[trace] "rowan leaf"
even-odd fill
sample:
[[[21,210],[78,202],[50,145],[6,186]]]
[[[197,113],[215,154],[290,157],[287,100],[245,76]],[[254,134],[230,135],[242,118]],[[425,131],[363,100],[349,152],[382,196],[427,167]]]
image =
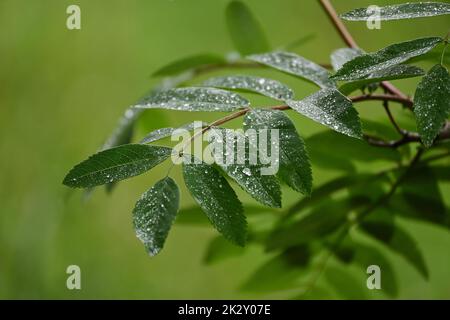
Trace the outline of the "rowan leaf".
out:
[[[215,163],[219,165],[225,173],[233,179],[238,185],[255,199],[265,205],[278,208],[281,207],[281,191],[277,178],[273,175],[264,174],[264,166],[256,163],[250,163],[250,152],[258,152],[258,145],[249,139],[244,134],[234,130],[218,128],[214,128],[208,132],[207,137],[213,150],[212,154],[215,160]]]
[[[77,165],[68,173],[63,182],[67,186],[75,188],[87,188],[118,181],[139,175],[157,165],[169,157],[172,149],[164,147],[135,144],[127,144],[99,152]]]
[[[256,53],[266,52],[270,50],[270,46],[260,24],[253,15],[247,5],[240,1],[233,1],[228,4],[226,11],[226,19],[229,32],[236,49],[243,55],[246,55]]]
[[[425,54],[432,49],[439,43],[443,41],[440,37],[426,37],[391,45],[376,52],[361,55],[345,63],[331,78],[337,80],[360,80],[372,73],[378,71],[403,63],[411,58]]]
[[[185,111],[232,111],[243,107],[247,107],[250,103],[244,98],[235,93],[215,88],[199,87],[185,87],[160,91],[150,95],[134,106],[134,108],[143,109],[153,109],[158,108]]]
[[[441,2],[417,2],[415,3],[405,3],[380,7],[379,8],[379,14],[377,13],[376,17],[381,21],[407,19],[436,16],[450,14],[450,4]],[[358,8],[341,15],[341,19],[352,21],[367,21],[375,13],[370,8]]]
[[[334,51],[333,52],[330,57],[331,59],[331,63],[333,67],[334,71],[336,71],[340,69],[345,63],[363,54],[365,52],[358,48],[341,48]]]
[[[414,113],[416,117],[417,127],[423,143],[428,147],[432,145],[434,140],[439,133],[444,123],[450,114],[450,76],[448,71],[443,65],[435,65],[420,82],[416,90],[414,98]]]
[[[378,221],[368,221],[361,224],[362,229],[367,233],[383,243],[388,247],[402,256],[414,266],[425,279],[428,279],[429,273],[423,257],[414,239],[406,232],[398,226],[394,225],[393,223]]]
[[[253,129],[260,133],[263,130],[279,130],[279,145],[278,149],[279,155],[279,165],[278,176],[292,188],[297,191],[306,194],[310,194],[312,186],[312,175],[308,155],[303,140],[297,132],[294,125],[287,115],[281,111],[273,110],[254,110],[246,114],[244,121],[244,130]]]
[[[392,80],[409,78],[421,76],[425,74],[425,71],[421,68],[409,65],[405,65],[396,65],[389,67],[385,69],[376,71],[359,80],[354,81],[346,83],[339,88],[339,91],[346,95],[369,84],[384,81],[388,81]]]
[[[299,77],[310,81],[322,88],[335,87],[335,82],[329,78],[329,74],[327,70],[321,66],[298,55],[294,53],[279,51],[269,53],[253,55],[246,57],[251,60]]]
[[[203,162],[197,163],[190,158],[183,161],[183,174],[186,186],[193,197],[207,216],[212,224],[225,238],[234,243],[241,246],[245,245],[247,234],[246,229],[247,225],[242,206],[234,191],[224,177],[213,167]]]
[[[214,87],[218,87],[228,89],[237,89],[246,90],[260,94],[274,99],[283,101],[289,99],[293,98],[293,93],[291,89],[285,85],[278,81],[270,79],[252,76],[236,75],[238,76],[228,76],[211,78],[204,82],[204,86]]]
[[[343,134],[356,138],[362,138],[362,132],[360,120],[357,111],[354,109],[350,100],[335,89],[323,89],[299,101],[291,100],[285,102],[293,109],[301,114],[334,130]]]
[[[169,176],[157,182],[152,188],[151,188],[141,196],[140,200],[138,200],[133,211],[133,224],[137,236],[143,243],[148,253],[152,256],[158,254],[163,247],[171,227],[179,208],[179,190],[177,184]]]

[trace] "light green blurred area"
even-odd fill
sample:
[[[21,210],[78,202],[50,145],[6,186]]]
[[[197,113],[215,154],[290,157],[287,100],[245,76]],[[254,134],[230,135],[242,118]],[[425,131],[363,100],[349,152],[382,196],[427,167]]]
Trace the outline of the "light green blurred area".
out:
[[[94,152],[113,129],[124,110],[158,82],[148,76],[162,65],[185,56],[205,52],[226,53],[232,51],[232,44],[227,35],[224,12],[228,0],[81,0],[1,0],[0,5],[0,155],[0,298],[129,298],[152,299],[289,298],[296,295],[288,292],[266,295],[258,295],[239,291],[239,286],[260,265],[269,258],[259,247],[250,247],[244,256],[210,266],[203,265],[203,256],[208,243],[217,234],[212,228],[192,227],[175,225],[161,254],[153,259],[148,256],[134,234],[131,223],[131,211],[140,194],[166,173],[167,163],[137,178],[120,183],[110,197],[101,189],[97,190],[89,201],[83,203],[81,192],[69,190],[60,182],[71,167]],[[319,62],[328,62],[329,52],[344,45],[315,1],[283,0],[245,0],[261,22],[273,47],[277,48],[304,35],[315,34],[315,39],[297,50],[301,55]],[[417,241],[429,267],[431,276],[428,282],[422,280],[417,272],[401,258],[383,249],[394,266],[400,289],[399,298],[450,298],[450,234],[442,229],[406,221],[405,226]],[[363,23],[347,23],[362,49],[372,51],[391,43],[431,35],[443,36],[448,30],[449,16],[427,19],[382,23],[382,30],[368,30]],[[192,120],[212,121],[221,114],[193,114],[154,110],[147,113],[145,126],[141,124],[136,136],[140,138],[151,128],[180,125]],[[72,264],[80,265],[82,272],[82,291],[69,291],[66,287],[66,267]],[[81,6],[82,30],[69,31],[66,27],[66,9],[71,3]],[[313,86],[295,78],[274,74],[294,88],[298,99],[315,90]],[[324,128],[292,113],[300,133],[306,137]],[[373,3],[366,0],[335,0],[339,13]],[[377,103],[357,106],[364,118],[379,119],[383,116]],[[314,178],[316,185],[337,174],[314,166]],[[401,89],[412,94],[418,79],[396,82]],[[286,189],[282,200],[286,206],[299,199],[299,195]],[[182,207],[188,206],[194,202],[182,186]],[[449,204],[449,187],[443,185],[441,190]],[[174,176],[181,186],[182,180],[178,168]],[[245,203],[255,203],[238,190]],[[259,104],[269,101],[249,96]],[[365,274],[360,269],[359,279],[365,282]],[[390,1],[375,1],[382,6]],[[340,152],[338,146],[329,152]]]

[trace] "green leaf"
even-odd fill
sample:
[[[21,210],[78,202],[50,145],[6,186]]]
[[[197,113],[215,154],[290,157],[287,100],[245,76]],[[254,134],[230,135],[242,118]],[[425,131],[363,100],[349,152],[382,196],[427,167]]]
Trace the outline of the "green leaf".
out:
[[[278,81],[270,79],[253,76],[236,75],[238,76],[228,76],[211,78],[204,82],[204,86],[214,87],[218,87],[228,89],[240,89],[255,92],[260,94],[274,99],[283,101],[289,99],[293,98],[293,93],[291,89],[285,85]]]
[[[444,198],[440,190],[437,177],[430,167],[424,166],[418,166],[409,170],[411,171],[400,186],[398,192],[391,197],[387,206],[388,211],[405,217],[429,222],[446,228],[450,228],[450,216],[444,202]],[[402,172],[397,172],[397,177]]]
[[[405,42],[394,44],[387,47],[376,52],[361,55],[345,63],[331,78],[337,80],[359,80],[364,78],[370,74],[402,63],[410,59],[410,58],[422,55],[434,48],[437,44],[443,41],[440,37],[429,37],[427,38],[421,38]]]
[[[281,207],[281,193],[280,186],[277,179],[274,175],[265,175],[261,173],[263,165],[253,164],[249,163],[249,144],[253,143],[253,150],[258,150],[258,145],[254,143],[244,135],[234,130],[227,129],[215,128],[208,132],[207,136],[211,146],[214,150],[213,155],[215,161],[223,170],[230,177],[244,190],[248,193],[255,199],[265,205],[278,208]],[[238,145],[245,146],[245,154],[241,154],[242,150],[239,150]],[[231,164],[227,164],[227,159],[231,154],[233,157]],[[225,150],[222,148],[225,144]]]
[[[368,199],[365,197],[355,197],[337,201],[329,200],[321,205],[314,208],[311,213],[299,220],[287,225],[282,224],[276,229],[272,233],[267,240],[267,249],[270,250],[287,247],[300,244],[309,243],[313,241],[322,240],[326,236],[334,232],[345,223],[350,212],[368,204]]]
[[[338,91],[334,89],[323,89],[299,101],[289,100],[285,102],[293,109],[301,114],[334,130],[343,134],[356,138],[362,138],[362,132],[361,125],[357,111],[352,107],[352,102]]]
[[[245,252],[246,248],[235,246],[233,245],[222,237],[215,237],[209,244],[203,259],[205,264],[210,265],[215,263],[220,262],[226,259],[243,255]]]
[[[240,1],[233,1],[228,4],[226,11],[226,19],[229,32],[232,40],[236,49],[244,56],[250,54],[270,51],[270,46],[264,33],[260,25],[251,12],[247,5]]]
[[[242,285],[241,290],[248,292],[254,292],[258,293],[299,288],[301,284],[298,279],[309,274],[310,252],[308,246],[297,246],[286,250],[282,253],[269,260],[256,270],[254,274]]]
[[[329,74],[327,70],[315,63],[293,53],[280,51],[269,53],[248,56],[247,58],[251,60],[274,68],[310,81],[322,88],[335,87],[335,82],[329,79]]]
[[[324,273],[324,276],[328,284],[333,288],[336,293],[338,297],[349,300],[367,299],[366,291],[367,289],[364,282],[359,281],[350,271],[348,271],[341,267],[331,266],[327,266]]]
[[[213,225],[225,238],[234,243],[241,246],[245,245],[247,233],[246,230],[247,225],[242,206],[234,191],[228,183],[226,179],[213,167],[203,162],[197,164],[189,158],[184,160],[183,167],[183,174],[186,185],[193,197],[205,213]]]
[[[376,71],[359,80],[346,83],[339,88],[339,91],[346,95],[369,84],[384,81],[409,78],[421,76],[425,74],[425,71],[421,68],[409,65],[395,65],[382,70]]]
[[[173,222],[175,219],[179,206],[179,190],[174,180],[169,177],[166,177],[158,182],[151,188],[141,196],[140,200],[138,200],[133,211],[133,224],[137,236],[143,243],[148,253],[152,256],[158,254],[163,247]]]
[[[129,144],[120,146],[97,153],[86,160],[77,165],[68,173],[63,182],[67,186],[75,188],[87,188],[118,181],[139,175],[157,165],[169,157],[172,149],[164,147],[135,144]]]
[[[211,224],[208,219],[200,208],[196,205],[181,209],[178,214],[175,222],[178,224],[183,225],[208,226]],[[255,217],[259,217],[265,213],[274,213],[275,209],[253,205],[245,205],[244,212],[246,216]]]
[[[339,158],[364,163],[370,163],[382,161],[398,162],[401,158],[400,154],[397,150],[386,148],[374,148],[364,141],[350,138],[332,131],[324,131],[313,135],[306,139],[306,143],[310,152],[311,157],[314,161],[321,156],[326,156],[327,154],[334,159]]]
[[[184,129],[190,131],[194,130],[195,129],[200,129],[208,124],[200,121],[196,121],[182,126],[178,128],[166,127],[168,128],[161,128],[153,131],[146,135],[140,142],[140,144],[146,144],[160,140],[164,138],[169,137],[173,134],[173,132],[179,129]]]
[[[365,54],[363,53],[365,52],[358,48],[341,48],[336,50],[330,55],[332,65],[334,70],[335,71],[339,70],[344,64],[360,55]]]
[[[379,221],[375,222],[368,221],[361,224],[362,229],[367,233],[383,243],[391,249],[399,254],[409,261],[425,279],[428,279],[429,273],[423,257],[415,241],[411,236],[398,226],[397,226],[392,223],[383,222]]]
[[[281,111],[271,110],[254,110],[246,114],[244,122],[244,130],[253,129],[258,131],[266,129],[269,130],[275,129],[279,130],[279,167],[278,176],[292,188],[297,191],[306,194],[310,194],[312,186],[312,175],[308,155],[306,151],[305,145],[302,139],[298,134],[294,125],[287,115]]]
[[[392,20],[410,19],[415,18],[427,17],[450,14],[450,4],[441,2],[419,2],[415,3],[405,3],[380,7],[379,20],[383,21]],[[341,19],[352,21],[366,21],[371,17],[373,17],[373,11],[367,9],[370,8],[358,8],[341,15]]]
[[[358,174],[354,174],[341,176],[331,180],[315,188],[313,192],[311,197],[306,197],[297,202],[296,204],[289,208],[288,212],[284,220],[286,221],[288,217],[302,213],[306,209],[317,204],[321,201],[326,201],[323,199],[328,199],[336,192],[340,191],[344,189],[356,187],[363,188],[365,184],[372,180],[379,178],[378,176],[374,176],[371,174]]]
[[[418,131],[421,137],[422,142],[428,147],[432,145],[434,140],[439,133],[450,113],[450,76],[447,69],[441,65],[435,65],[428,73],[419,84],[416,90],[414,98],[414,113],[416,117]]]
[[[374,247],[366,245],[360,244],[355,245],[356,253],[354,259],[355,263],[359,264],[363,269],[365,273],[368,266],[373,265],[378,265],[382,271],[381,284],[381,290],[387,294],[393,297],[397,296],[398,292],[398,286],[395,273],[393,268],[389,260],[385,258],[383,254]]]
[[[390,262],[376,247],[356,242],[352,239],[351,241],[348,237],[339,247],[335,253],[338,258],[345,263],[357,265],[362,268],[364,273],[366,273],[367,267],[371,265],[378,265],[382,271],[381,284],[381,290],[392,297],[395,297],[398,293],[398,287],[394,271]],[[342,252],[351,252],[351,255],[346,255],[351,258],[348,260],[342,260]]]
[[[214,54],[199,54],[180,59],[169,64],[159,69],[152,74],[152,76],[170,76],[174,75],[205,65],[212,65],[223,64],[227,61],[221,56]]]
[[[160,91],[145,98],[133,107],[140,109],[151,109],[158,108],[185,111],[232,111],[240,108],[249,106],[250,103],[247,100],[235,93],[219,89],[202,87],[188,87],[184,88],[179,88]]]

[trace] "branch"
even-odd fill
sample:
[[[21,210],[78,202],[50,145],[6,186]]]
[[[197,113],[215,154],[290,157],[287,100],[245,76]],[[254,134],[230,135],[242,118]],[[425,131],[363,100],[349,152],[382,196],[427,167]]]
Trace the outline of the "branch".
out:
[[[355,103],[359,102],[372,100],[383,101],[388,101],[397,102],[402,104],[406,107],[412,109],[413,105],[413,101],[409,98],[408,97],[404,98],[396,95],[388,94],[364,94],[366,95],[354,96],[356,97],[351,97],[350,100]]]

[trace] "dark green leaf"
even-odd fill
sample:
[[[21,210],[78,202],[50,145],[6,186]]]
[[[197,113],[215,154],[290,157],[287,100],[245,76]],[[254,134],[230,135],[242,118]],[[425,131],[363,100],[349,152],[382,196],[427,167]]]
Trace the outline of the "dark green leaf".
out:
[[[331,63],[333,67],[334,71],[336,71],[340,69],[345,63],[363,54],[364,53],[361,49],[357,48],[342,48],[335,50],[331,55]]]
[[[206,252],[204,258],[204,264],[213,264],[219,262],[228,258],[240,256],[245,253],[245,248],[236,246],[227,241],[222,237],[215,237],[209,244]]]
[[[260,25],[251,12],[247,5],[240,1],[231,1],[226,10],[226,19],[229,32],[236,49],[243,55],[270,51],[270,47],[266,37]]]
[[[307,275],[309,271],[308,265],[310,258],[310,253],[308,247],[304,246],[297,246],[286,250],[281,254],[274,257],[257,269],[255,273],[244,283],[241,289],[244,291],[253,292],[268,292],[278,290],[283,290],[296,288],[300,287],[299,277]]]
[[[341,86],[339,89],[343,94],[347,95],[358,89],[359,89],[369,84],[384,81],[416,77],[424,75],[425,73],[423,69],[414,66],[408,65],[396,65],[382,70],[376,71],[370,74],[362,79],[357,81],[349,82]]]
[[[390,161],[395,162],[400,160],[401,158],[398,150],[383,148],[374,148],[366,143],[365,141],[353,139],[350,138],[332,131],[323,131],[325,132],[320,132],[306,139],[306,143],[308,146],[313,163],[319,156],[323,156],[328,153],[333,159],[337,158],[348,159],[355,161],[364,163],[382,161]]]
[[[245,130],[251,129],[260,130],[270,130],[275,129],[279,130],[279,167],[278,176],[292,188],[297,191],[306,194],[310,194],[312,186],[312,175],[309,160],[303,140],[298,134],[292,122],[282,111],[270,110],[254,110],[246,114],[244,125]]]
[[[367,289],[365,283],[354,277],[351,273],[351,271],[344,270],[342,267],[331,266],[327,266],[324,273],[324,276],[328,284],[333,288],[336,293],[338,297],[350,300],[365,299],[367,298],[366,293]]]
[[[380,8],[379,16],[377,15],[381,21],[394,20],[418,18],[450,14],[450,4],[441,2],[419,2],[415,3],[407,3],[385,6]],[[342,19],[352,21],[367,21],[374,13],[366,8],[357,8],[340,16]]]
[[[396,194],[392,196],[387,206],[388,210],[395,214],[399,214],[406,217],[429,222],[448,228],[450,227],[450,216],[446,207],[439,187],[437,178],[431,169],[425,166],[419,166],[411,170]]]
[[[242,205],[235,193],[224,177],[213,167],[202,162],[197,164],[189,158],[183,164],[183,174],[186,185],[193,197],[208,217],[210,221],[217,230],[224,235],[225,238],[243,247],[246,241],[246,220],[243,211]]]
[[[143,194],[133,210],[133,224],[138,238],[143,242],[146,249],[151,256],[158,254],[163,247],[179,207],[179,189],[175,182],[169,176],[156,183],[153,187]]]
[[[86,160],[77,165],[68,173],[63,182],[66,186],[77,188],[88,188],[129,178],[141,174],[157,165],[169,157],[172,149],[163,147],[135,144],[129,144],[120,146],[97,153]]]
[[[293,98],[293,93],[291,89],[285,85],[276,80],[252,76],[236,75],[238,76],[228,76],[211,78],[204,82],[204,86],[214,87],[218,87],[228,89],[239,89],[252,91],[274,99],[283,101],[289,99]]]
[[[421,38],[405,42],[394,44],[387,47],[376,52],[362,55],[351,60],[344,64],[331,78],[338,80],[359,80],[364,78],[370,74],[402,63],[410,59],[410,58],[422,55],[434,48],[437,44],[443,41],[440,37],[430,37],[426,38]]]
[[[294,245],[308,243],[312,241],[323,240],[324,237],[334,232],[346,222],[350,212],[368,204],[368,199],[364,197],[356,197],[335,201],[329,200],[323,204],[313,209],[312,212],[301,219],[286,226],[282,225],[271,234],[267,241],[267,249],[272,250],[272,249],[288,247]]]
[[[133,107],[141,109],[151,109],[158,108],[185,111],[232,111],[250,105],[247,100],[235,93],[219,89],[202,87],[187,87],[183,88],[171,89],[157,92],[145,98]]]
[[[329,79],[329,74],[327,70],[313,62],[306,59],[293,53],[278,51],[276,52],[268,53],[248,56],[247,58],[253,61],[269,66],[287,73],[295,75],[310,81],[322,88],[334,87],[336,86],[334,81]]]
[[[314,189],[311,197],[306,197],[301,200],[291,207],[288,211],[288,216],[297,215],[307,208],[327,199],[331,197],[334,193],[347,188],[352,188],[356,187],[360,188],[365,186],[366,183],[369,183],[378,177],[371,174],[356,174],[341,176],[337,178],[331,180],[319,186]]]
[[[202,209],[197,206],[191,206],[186,208],[181,209],[177,216],[176,223],[183,225],[187,225],[206,226],[210,225],[209,221],[205,215],[202,211]],[[272,212],[273,214],[274,209],[269,208],[265,207],[250,205],[245,205],[244,209],[244,213],[248,216],[258,216],[265,213]]]
[[[362,229],[367,233],[387,245],[391,249],[401,255],[413,265],[425,279],[428,279],[429,273],[423,257],[414,239],[402,229],[392,223],[378,221],[376,222],[370,222],[368,221],[361,224]]]
[[[444,123],[450,114],[450,76],[447,69],[441,65],[435,65],[428,73],[419,84],[416,90],[414,98],[414,113],[416,117],[418,131],[425,146],[431,146],[434,140],[439,133]]]
[[[199,54],[180,59],[173,62],[159,69],[153,73],[153,76],[169,76],[178,74],[195,68],[201,66],[206,65],[210,65],[223,64],[227,61],[221,56],[213,54]]]
[[[343,134],[356,138],[362,138],[362,134],[361,125],[357,111],[353,108],[352,103],[348,98],[344,96],[338,91],[334,89],[323,89],[299,101],[289,100],[286,102],[290,107],[303,115],[332,129]]]
[[[339,247],[336,253],[338,258],[343,257],[338,253],[347,252],[351,252],[350,256],[347,254],[346,256],[351,258],[347,261],[342,262],[355,264],[361,267],[366,274],[367,267],[371,265],[378,265],[382,271],[381,282],[381,290],[394,298],[398,293],[398,289],[395,274],[390,263],[378,249],[372,246],[356,242],[348,238]]]
[[[273,207],[281,207],[281,191],[278,181],[274,175],[268,175],[264,174],[262,165],[249,163],[250,153],[249,143],[253,145],[252,152],[257,152],[259,146],[244,135],[234,130],[216,128],[209,131],[207,136],[211,146],[214,150],[213,155],[215,161],[223,170],[230,177],[242,188],[247,192],[255,199],[263,204]],[[239,150],[239,145],[243,146],[245,150]],[[227,159],[231,157],[232,155],[232,159]]]

